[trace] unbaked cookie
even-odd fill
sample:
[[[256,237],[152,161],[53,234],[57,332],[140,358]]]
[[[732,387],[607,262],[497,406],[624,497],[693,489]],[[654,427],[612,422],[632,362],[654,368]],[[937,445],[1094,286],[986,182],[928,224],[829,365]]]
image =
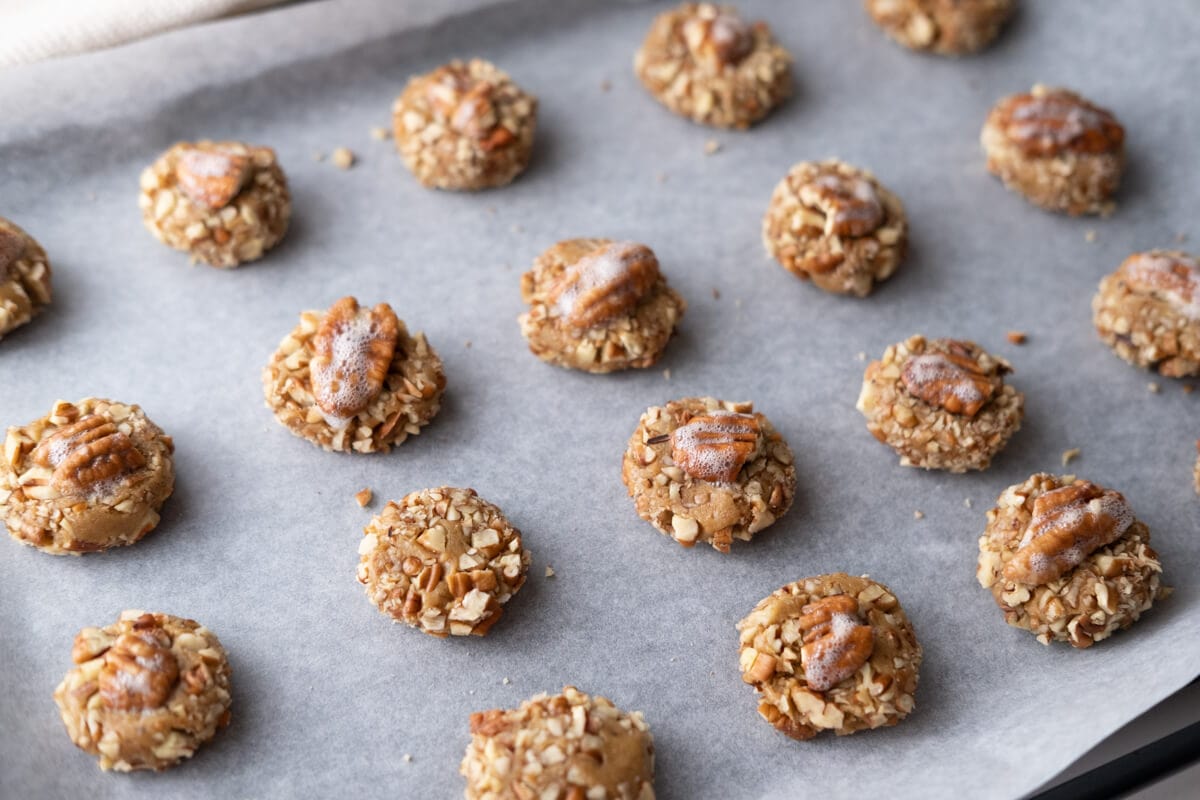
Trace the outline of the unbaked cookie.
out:
[[[744,129],[765,117],[791,94],[791,55],[774,38],[766,22],[748,23],[742,20],[735,8],[711,3],[684,3],[657,16],[634,60],[634,68],[638,78],[656,99],[673,112],[697,122],[719,127]]]
[[[763,223],[762,236],[766,251],[789,271],[827,291],[863,297],[869,294],[876,283],[891,276],[905,255],[907,244],[907,220],[902,202],[877,181],[873,174],[835,159],[820,162],[799,162],[774,189]]]
[[[501,616],[503,606],[523,585],[532,555],[523,547],[521,532],[510,524],[500,509],[480,498],[474,490],[444,487],[413,492],[397,503],[391,502],[370,522],[359,545],[360,561],[356,577],[365,585],[368,597],[383,613],[433,635],[485,635]]]
[[[929,51],[943,55],[962,55],[981,50],[994,39],[1011,15],[1015,6],[1014,0],[866,0],[866,7],[871,17],[892,39],[911,49]]]
[[[140,407],[97,398],[87,398],[75,403],[59,401],[48,415],[25,426],[8,428],[0,470],[0,513],[13,539],[53,554],[80,554],[135,543],[158,525],[159,511],[174,489],[173,440],[147,418]]]
[[[710,397],[681,399],[647,409],[631,437],[623,459],[622,477],[640,516],[687,548],[702,541],[727,554],[734,539],[748,541],[758,532],[771,525],[791,507],[797,485],[791,448],[763,414],[754,412],[752,403],[725,402]]]
[[[14,223],[0,216],[0,340],[6,334],[28,322],[51,301],[51,269],[46,253],[39,243]]]
[[[393,106],[393,126],[397,147],[406,164],[421,184],[427,187],[452,190],[477,190],[507,185],[525,170],[530,160],[536,124],[537,99],[516,85],[507,74],[485,60],[473,59],[466,63],[457,60],[410,80]]]
[[[737,625],[740,636],[739,662],[743,680],[754,687],[761,697],[758,712],[778,730],[798,740],[810,739],[826,729],[841,735],[896,724],[913,710],[922,650],[899,602],[887,587],[867,578],[838,573],[818,576],[788,584],[758,603],[754,610]]]
[[[881,359],[868,365],[856,407],[867,418],[868,431],[899,454],[901,465],[960,472],[987,469],[992,459],[1020,427],[1024,411],[1024,395],[1005,383],[1004,376],[1013,370],[1007,361],[989,354],[973,342],[947,339],[928,340],[919,334],[887,348]]]
[[[165,770],[192,755],[230,720],[230,669],[225,651],[214,633],[195,621],[164,614],[131,610],[123,612],[116,623],[102,628],[84,628],[75,638],[71,656],[76,665],[68,672],[53,694],[72,742],[87,753],[99,756],[99,766],[105,771]]]
[[[1200,374],[1200,260],[1182,251],[1153,250],[1130,255],[1115,272],[1101,280],[1099,291],[1093,300],[1094,323],[1100,336],[1122,359],[1139,366],[1151,368],[1168,377],[1186,377]]]
[[[291,216],[291,202],[287,182],[272,149],[233,141],[205,141],[176,143],[141,174],[139,203],[146,227],[164,243],[214,267],[229,268],[258,259],[282,240]]]
[[[1121,493],[1069,476],[1058,477],[1041,472],[1005,490],[987,516],[987,528],[980,538],[977,577],[982,587],[990,589],[1008,624],[1033,632],[1044,645],[1055,639],[1083,649],[1130,625],[1170,590],[1160,587],[1161,563],[1149,544],[1150,530],[1137,518]]]
[[[595,373],[603,373],[634,367],[649,367],[658,361],[686,308],[684,300],[668,286],[653,252],[643,244],[602,239],[581,238],[562,241],[543,252],[521,279],[522,298],[531,308],[517,320],[533,354],[546,362]]]
[[[989,171],[1001,178],[1006,187],[1020,193],[1033,203],[1048,210],[1065,212],[1071,215],[1109,213],[1114,205],[1111,198],[1118,188],[1125,162],[1125,131],[1112,113],[1067,90],[1035,85],[1030,93],[1013,95],[1000,100],[989,113],[981,134]]]
[[[471,714],[470,722],[471,740],[459,770],[467,782],[465,793],[466,800],[528,800],[550,798],[557,800],[654,800],[654,742],[641,712],[623,713],[604,697],[588,695],[568,685],[560,695],[540,694],[522,703],[516,710],[498,709]]]
[[[266,403],[285,428],[327,450],[364,453],[385,452],[414,435],[436,415],[446,383],[441,361],[422,333],[411,335],[389,305],[383,302],[372,308],[360,308],[354,297],[343,297],[326,312],[305,311],[298,327],[283,339],[264,371],[263,380]]]

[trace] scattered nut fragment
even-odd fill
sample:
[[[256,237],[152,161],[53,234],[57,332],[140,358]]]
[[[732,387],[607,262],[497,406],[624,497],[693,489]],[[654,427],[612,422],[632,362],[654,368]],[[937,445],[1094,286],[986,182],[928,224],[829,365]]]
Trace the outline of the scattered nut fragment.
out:
[[[1096,241],[1097,237],[1097,232],[1093,229],[1088,229],[1085,233],[1085,241],[1092,243]]]
[[[377,141],[385,141],[390,138],[391,138],[392,134],[387,128],[380,126],[372,126],[369,131],[371,138]]]
[[[370,504],[373,498],[373,492],[369,487],[361,490],[354,495],[354,498],[360,507],[365,507]]]
[[[915,520],[922,520],[925,518],[925,514],[920,510],[916,510],[912,513]]]
[[[345,147],[338,147],[332,151],[330,159],[332,164],[339,169],[346,170],[350,169],[356,162],[356,157],[354,153]]]
[[[50,303],[52,297],[51,282],[51,269],[46,253],[39,243],[13,222],[0,216],[0,339],[13,330],[27,323]]]
[[[552,578],[556,576],[555,570],[548,564],[545,569],[545,578]]]
[[[1010,331],[1006,334],[1006,338],[1011,344],[1018,345],[1022,345],[1026,343],[1028,338],[1024,332],[1016,331]]]
[[[1081,448],[1072,448],[1063,452],[1061,458],[1061,465],[1064,467],[1068,466],[1070,462],[1081,456]]]
[[[1157,394],[1160,393],[1161,389],[1160,385],[1155,382],[1151,382],[1147,384],[1147,391],[1153,394]]]
[[[707,155],[712,155],[717,153],[721,148],[721,143],[714,139],[710,139],[705,142],[704,149],[704,153]]]
[[[1011,15],[1015,6],[1015,0],[904,0],[866,0],[866,7],[873,20],[894,40],[910,49],[952,56],[968,54],[982,49],[992,42]]]

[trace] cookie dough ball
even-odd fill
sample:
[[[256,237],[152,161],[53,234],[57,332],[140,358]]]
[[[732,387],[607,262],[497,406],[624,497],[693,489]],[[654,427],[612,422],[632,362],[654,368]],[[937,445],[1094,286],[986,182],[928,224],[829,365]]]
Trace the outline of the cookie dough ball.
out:
[[[654,800],[654,741],[641,712],[623,713],[604,697],[590,696],[569,685],[558,695],[540,694],[522,703],[516,710],[498,709],[471,714],[470,723],[472,738],[459,770],[467,782],[465,793],[466,800],[527,800],[533,798],[632,800]]]
[[[1118,188],[1125,162],[1124,129],[1112,113],[1067,90],[1036,85],[1030,93],[1013,95],[1000,100],[989,114],[982,131],[981,140],[987,159],[987,169],[1002,180],[1006,187],[1023,195],[1034,204],[1048,210],[1065,212],[1071,215],[1110,213],[1114,206],[1111,198]]]
[[[22,427],[8,428],[0,470],[0,514],[14,539],[49,553],[77,555],[135,543],[157,526],[161,507],[174,490],[173,441],[136,406],[104,399],[86,398],[76,403],[59,401],[48,415]]]
[[[1149,544],[1150,533],[1120,493],[1071,476],[1058,477],[1041,472],[1005,490],[987,516],[987,528],[979,540],[978,581],[991,592],[1009,625],[1031,631],[1043,645],[1053,640],[1066,642],[1083,649],[1130,625],[1168,591],[1160,585],[1161,563]]]
[[[1200,376],[1200,260],[1182,251],[1153,250],[1133,254],[1122,263],[1116,271],[1103,279],[1092,304],[1094,322],[1101,339],[1123,359],[1133,364],[1153,369],[1168,377]]]
[[[722,553],[728,553],[734,539],[746,541],[787,513],[795,495],[796,477],[791,448],[763,414],[754,412],[752,402],[731,403],[709,397],[683,399],[647,409],[630,439],[623,460],[622,477],[640,517],[687,548],[704,541]]]
[[[763,118],[791,94],[791,57],[787,50],[777,43],[766,22],[746,23],[734,7],[706,3],[684,3],[657,16],[634,60],[635,74],[657,100],[673,112],[696,122],[717,127],[745,129]]]
[[[866,417],[868,430],[880,441],[899,453],[901,465],[944,470],[955,473],[984,469],[1020,427],[1024,411],[1024,395],[1005,383],[1004,376],[1013,370],[1008,361],[991,355],[972,342],[947,339],[928,339],[918,334],[888,348],[881,359],[868,365],[856,407]]]
[[[763,243],[769,255],[798,277],[809,280],[826,291],[863,297],[870,293],[876,283],[891,276],[905,255],[907,244],[907,220],[902,202],[867,171],[833,159],[820,162],[799,162],[775,188],[763,222]]]
[[[997,35],[1014,10],[1015,0],[866,0],[866,8],[873,19],[892,39],[913,50],[921,50],[952,56],[971,53],[986,47]]]
[[[146,227],[163,243],[189,253],[193,261],[202,261],[214,267],[231,268],[260,258],[283,239],[291,214],[291,202],[286,180],[272,149],[234,141],[205,141],[176,143],[141,174],[139,203]]]
[[[896,724],[912,711],[922,653],[914,631],[897,599],[887,587],[868,578],[838,573],[818,576],[788,584],[758,603],[754,610],[737,625],[740,636],[739,662],[743,680],[755,688],[761,698],[758,712],[777,729],[797,740],[807,740],[828,729],[839,735]]]
[[[51,268],[46,254],[40,244],[14,223],[0,216],[0,339],[13,330],[27,323],[51,301]]]
[[[452,190],[477,190],[507,185],[525,170],[530,160],[536,124],[537,99],[517,86],[507,74],[485,60],[474,59],[465,63],[457,60],[410,80],[393,106],[393,125],[397,148],[409,169],[424,187]]]
[[[366,453],[385,452],[414,435],[436,415],[446,383],[441,360],[421,332],[411,335],[386,302],[371,308],[360,308],[354,297],[343,297],[326,312],[305,311],[298,326],[282,341],[262,373],[267,406],[289,431],[329,451]]]
[[[55,690],[54,697],[71,740],[85,752],[99,757],[99,766],[105,771],[164,770],[189,757],[230,721],[230,669],[225,651],[215,635],[197,622],[165,614],[130,610],[122,613],[116,623],[102,628],[85,628],[76,636],[71,655],[75,665]]]
[[[522,545],[521,532],[510,524],[500,509],[480,498],[474,490],[444,487],[413,492],[398,503],[389,502],[364,530],[357,577],[365,585],[368,597],[382,612],[432,635],[485,635],[500,618],[503,606],[523,585],[532,556]]]
[[[604,373],[633,367],[646,368],[658,361],[685,310],[687,304],[665,281],[654,252],[642,244],[601,239],[581,238],[561,241],[542,253],[521,279],[522,298],[531,308],[517,320],[532,352],[545,362],[595,373]]]

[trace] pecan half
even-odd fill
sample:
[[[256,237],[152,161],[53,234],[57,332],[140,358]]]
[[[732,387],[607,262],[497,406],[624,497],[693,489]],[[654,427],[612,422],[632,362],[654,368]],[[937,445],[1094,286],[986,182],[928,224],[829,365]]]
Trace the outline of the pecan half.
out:
[[[687,423],[675,429],[670,435],[672,458],[676,465],[693,477],[702,480],[725,483],[733,482],[744,465],[760,448],[760,425],[756,415],[722,411],[715,411],[694,417]]]
[[[804,632],[800,656],[806,683],[813,691],[824,692],[855,674],[873,653],[874,639],[871,626],[861,624],[857,600],[849,595],[833,595],[810,603],[801,608],[802,616],[798,619],[799,626]]]
[[[549,291],[548,302],[554,313],[571,327],[586,328],[602,323],[633,308],[643,299],[659,278],[659,264],[654,254],[647,246],[631,242],[614,242],[599,247],[583,256],[567,268]]]
[[[98,679],[99,693],[104,706],[117,710],[137,710],[155,708],[162,705],[170,695],[179,678],[179,666],[176,657],[170,650],[170,636],[158,624],[153,615],[146,614],[134,621],[132,630],[121,634],[105,653]]]
[[[247,183],[251,173],[251,163],[248,155],[217,148],[189,146],[181,154],[175,168],[176,179],[181,190],[195,203],[211,210],[217,210],[225,207],[237,196]]]
[[[824,215],[824,235],[863,236],[877,229],[884,221],[884,210],[877,192],[871,182],[860,176],[845,175],[833,172],[826,172],[799,187],[798,196],[803,204],[815,209]]]
[[[951,413],[974,417],[999,389],[1001,381],[999,375],[989,375],[974,358],[970,344],[952,340],[942,340],[946,352],[932,351],[910,357],[904,365],[901,376],[902,383],[909,393],[931,405],[942,408]]]
[[[1123,145],[1124,129],[1109,111],[1094,105],[1072,92],[1065,90],[1036,87],[1032,93],[1016,95],[1003,100],[997,109],[1000,125],[1008,139],[1027,155],[1037,157],[1051,157],[1068,152],[1083,154],[1095,154],[1115,151]]]
[[[464,65],[447,65],[436,70],[426,89],[426,97],[442,122],[458,133],[478,139],[490,141],[500,124],[494,100],[495,88],[490,82],[472,79]],[[499,128],[507,133],[511,141],[511,134],[507,129]]]
[[[369,310],[360,308],[355,298],[346,296],[334,304],[324,316],[312,340],[313,357],[309,367],[314,397],[318,406],[329,415],[343,419],[351,417],[368,406],[380,394],[394,356],[399,335],[399,321],[391,307],[383,302]]]
[[[6,228],[0,227],[0,279],[3,279],[8,269],[22,254],[25,248],[25,241],[20,235]]]
[[[50,484],[64,494],[86,492],[134,473],[146,465],[146,459],[126,434],[118,430],[115,424],[99,415],[91,414],[57,430],[39,443],[31,455],[36,464],[53,469]]]
[[[754,40],[751,27],[736,14],[723,9],[716,9],[713,15],[702,13],[687,19],[682,25],[682,34],[689,51],[695,59],[716,71],[735,65],[741,61],[753,50]]]
[[[1122,494],[1079,479],[1071,485],[1047,492],[1034,499],[1032,518],[1014,556],[1002,569],[1004,579],[1030,585],[1040,585],[1053,581],[1078,565],[1092,552],[1118,539],[1132,524],[1135,517]]]
[[[1173,304],[1200,314],[1200,262],[1184,253],[1167,251],[1151,251],[1132,255],[1124,261],[1118,270],[1119,277],[1132,289],[1157,295]]]

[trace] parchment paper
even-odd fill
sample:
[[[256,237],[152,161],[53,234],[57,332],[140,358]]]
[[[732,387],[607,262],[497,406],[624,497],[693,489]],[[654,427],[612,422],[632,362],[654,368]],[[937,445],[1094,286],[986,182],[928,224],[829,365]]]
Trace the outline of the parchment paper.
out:
[[[1191,2],[1029,2],[993,50],[961,61],[919,56],[888,43],[854,2],[742,3],[748,15],[767,18],[796,56],[797,97],[751,133],[716,133],[671,116],[639,89],[629,63],[657,5],[519,1],[436,22],[454,4],[317,3],[196,28],[110,52],[0,74],[0,209],[44,242],[55,269],[55,303],[43,317],[0,343],[0,422],[24,425],[62,399],[101,395],[138,403],[176,440],[178,484],[159,529],[134,548],[76,559],[0,542],[0,794],[11,798],[459,797],[468,714],[572,683],[646,713],[656,738],[660,798],[1016,797],[1033,790],[1110,732],[1195,677],[1200,656],[1198,508],[1190,480],[1200,396],[1126,365],[1091,330],[1089,302],[1099,279],[1132,250],[1173,245],[1177,233],[1200,235],[1195,45],[1200,21]],[[1083,448],[1071,471],[1122,490],[1151,529],[1175,594],[1129,630],[1083,653],[1010,629],[973,573],[985,512],[1003,488],[1038,470],[1059,471],[1061,452]],[[926,649],[915,713],[893,729],[797,744],[765,725],[737,671],[735,623],[764,595],[795,578],[836,570],[870,574],[894,588]],[[104,775],[68,742],[51,697],[79,627],[106,624],[130,606],[201,619],[223,639],[234,665],[234,723],[189,762],[164,774]],[[351,293],[368,303],[387,300],[442,353],[450,382],[443,410],[426,432],[386,457],[331,456],[288,434],[262,405],[259,370],[300,313]],[[755,401],[794,446],[801,482],[796,506],[782,521],[728,555],[681,548],[638,519],[619,479],[624,442],[647,405],[703,393]],[[438,640],[390,623],[369,604],[354,577],[361,528],[384,500],[440,484],[470,485],[506,510],[535,555],[530,579],[487,639]],[[519,273],[552,241],[589,234],[646,241],[691,307],[659,368],[604,377],[552,369],[529,355],[517,329]],[[961,477],[906,469],[868,434],[854,406],[866,355],[917,332],[972,338],[1013,361],[1029,412],[1023,428],[989,471]],[[473,196],[421,190],[388,144],[370,139],[407,77],[457,55],[493,59],[542,100],[535,162],[511,188]],[[192,267],[144,231],[136,204],[138,171],[176,139],[238,137],[276,147],[294,189],[294,226],[281,248],[235,273]],[[758,229],[771,189],[794,161],[835,155],[870,168],[905,201],[912,224],[912,252],[896,276],[867,301],[830,296],[798,281],[764,257]],[[1075,220],[1035,210],[985,173],[977,133],[993,100],[1039,81],[1069,85],[1116,111],[1129,129],[1129,171],[1114,218]],[[344,144],[361,160],[349,173],[312,157]],[[378,497],[365,511],[351,497],[365,485]],[[1026,347],[1008,345],[1005,331],[1027,331]]]

